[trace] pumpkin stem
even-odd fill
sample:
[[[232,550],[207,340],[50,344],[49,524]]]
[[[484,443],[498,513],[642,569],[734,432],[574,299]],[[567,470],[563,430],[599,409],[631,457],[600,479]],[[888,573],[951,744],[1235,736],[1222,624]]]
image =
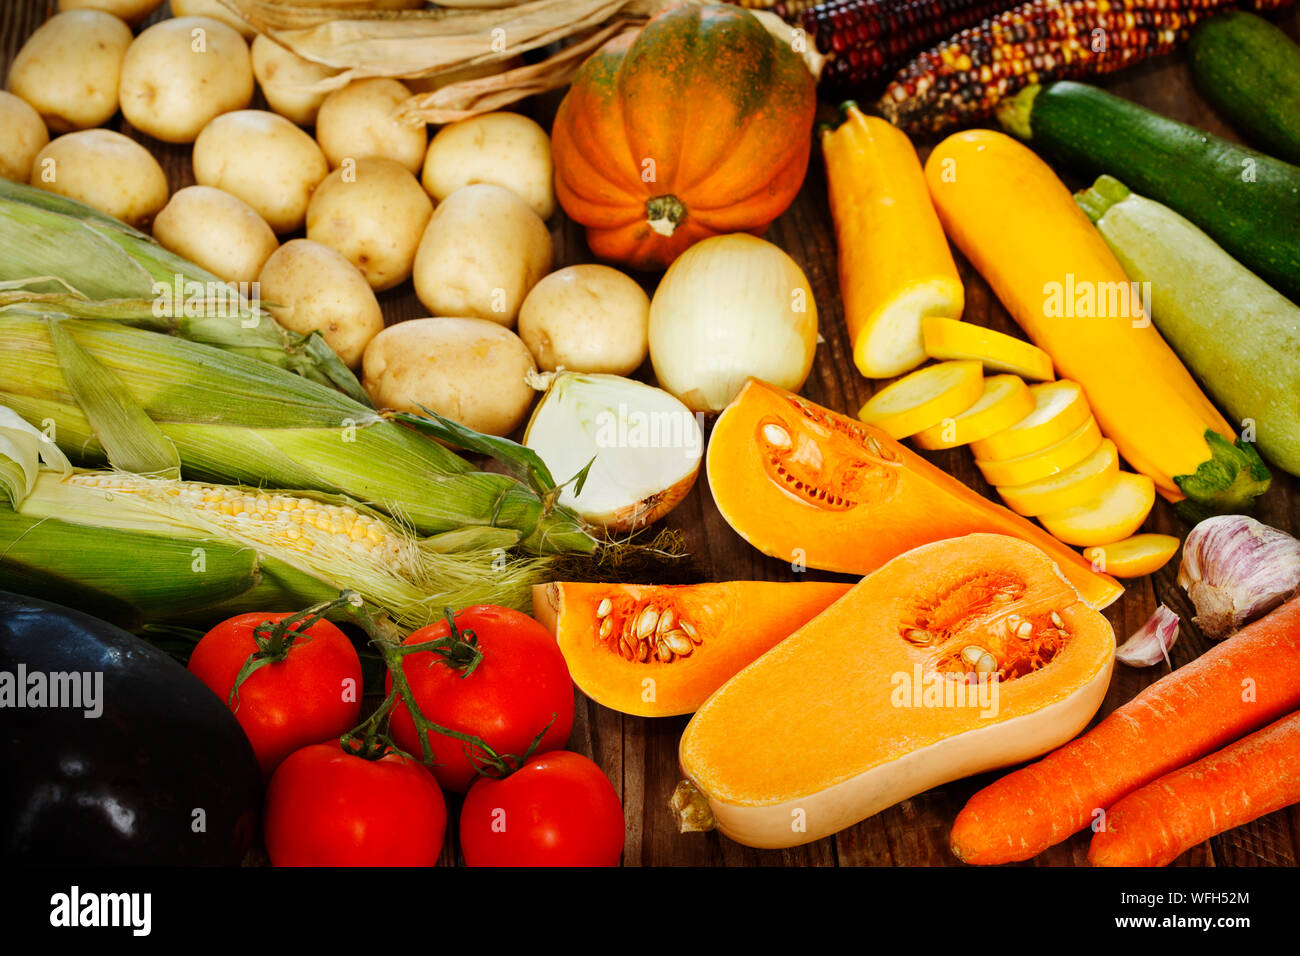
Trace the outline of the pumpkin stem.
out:
[[[670,808],[676,817],[680,833],[710,831],[716,828],[716,820],[709,805],[708,798],[688,780],[681,780],[675,789],[670,800]]]
[[[678,198],[670,194],[651,198],[646,201],[647,220],[651,229],[658,234],[667,237],[673,235],[675,229],[687,218],[687,209]]]

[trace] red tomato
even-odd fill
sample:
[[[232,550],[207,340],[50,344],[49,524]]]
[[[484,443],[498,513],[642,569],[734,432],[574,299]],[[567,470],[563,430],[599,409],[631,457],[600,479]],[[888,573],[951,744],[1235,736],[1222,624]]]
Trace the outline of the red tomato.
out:
[[[231,708],[250,741],[266,779],[286,756],[304,746],[336,737],[355,727],[359,720],[362,691],[362,673],[358,654],[345,634],[330,622],[321,620],[296,636],[284,661],[262,665],[245,679],[232,701],[231,691],[238,675],[248,658],[259,651],[253,630],[263,622],[279,622],[291,614],[255,612],[236,616],[211,629],[194,648],[188,667]]]
[[[445,834],[447,805],[433,776],[418,762],[392,753],[378,760],[368,760],[344,751],[337,740],[301,748],[285,759],[270,780],[265,811],[265,842],[272,864],[278,866],[432,866],[437,862]]]
[[[571,732],[574,714],[574,693],[568,668],[553,636],[531,617],[510,609],[491,605],[467,608],[454,618],[460,632],[473,631],[483,656],[468,677],[429,651],[406,655],[402,666],[419,709],[426,719],[443,727],[480,738],[501,756],[521,757],[550,721],[550,727],[534,753],[544,753],[564,746]],[[431,769],[445,790],[464,793],[477,774],[466,753],[464,742],[430,731],[429,738],[437,764]],[[418,734],[406,705],[399,701],[391,714],[391,734],[400,748],[417,757],[422,754]],[[445,620],[413,632],[404,643],[415,644],[447,637],[450,631]],[[391,692],[392,680],[389,674],[386,688]]]
[[[626,825],[622,807],[614,787],[595,763],[577,753],[558,751],[530,758],[519,770],[500,780],[481,777],[467,793],[459,820],[460,840],[466,863],[471,866],[617,866],[623,849]]]

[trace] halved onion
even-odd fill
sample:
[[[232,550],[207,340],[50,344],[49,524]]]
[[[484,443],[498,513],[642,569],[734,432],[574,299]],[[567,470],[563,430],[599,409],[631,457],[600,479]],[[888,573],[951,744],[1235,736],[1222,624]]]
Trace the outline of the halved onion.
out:
[[[566,483],[558,500],[588,521],[616,532],[628,532],[662,518],[686,496],[696,479],[703,452],[703,436],[695,415],[681,402],[663,390],[619,376],[560,371],[554,375],[525,432],[524,444],[540,455],[557,482]],[[592,462],[579,494],[571,480]]]

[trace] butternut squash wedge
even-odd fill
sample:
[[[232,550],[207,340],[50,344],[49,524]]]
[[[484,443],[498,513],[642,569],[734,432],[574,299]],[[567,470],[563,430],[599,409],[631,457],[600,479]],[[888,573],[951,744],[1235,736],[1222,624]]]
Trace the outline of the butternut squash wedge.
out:
[[[843,124],[822,132],[821,139],[838,249],[838,272],[855,364],[862,374],[875,379],[896,376],[921,364],[926,358],[920,326],[926,315],[959,319],[964,308],[964,290],[948,243],[933,207],[917,154],[908,136],[887,121],[864,114],[851,102],[845,106]]]
[[[1108,246],[1052,169],[1029,148],[1002,133],[981,129],[954,133],[934,148],[924,168],[935,207],[949,237],[980,272],[1032,341],[1050,355],[1060,376],[1079,382],[1105,435],[1114,440],[1125,460],[1155,481],[1158,492],[1173,502],[1189,496],[1201,510],[1241,511],[1268,487],[1258,476],[1263,467],[1249,443],[1234,443],[1235,433],[1151,323],[1138,294]]]
[[[733,675],[849,592],[850,583],[738,581],[695,585],[664,586],[559,582],[534,586],[534,617],[555,634],[574,682],[590,698],[611,709],[636,716],[657,717],[692,713]]]
[[[1002,535],[975,534],[925,545],[897,557],[861,581],[845,597],[732,678],[697,711],[680,738],[679,761],[686,780],[676,802],[710,818],[730,839],[753,847],[778,848],[810,842],[842,830],[906,798],[952,780],[1026,760],[1055,748],[1083,730],[1105,697],[1114,660],[1114,633],[1105,618],[1087,605],[1042,550]]]
[[[1117,580],[1096,572],[1076,553],[1030,522],[983,497],[877,429],[756,379],[751,379],[714,425],[706,457],[706,470],[715,504],[733,529],[763,553],[809,567],[865,575],[911,547],[973,532],[993,532],[1022,538],[1042,549],[1055,561],[1087,601],[1099,608],[1114,602],[1123,591]]]

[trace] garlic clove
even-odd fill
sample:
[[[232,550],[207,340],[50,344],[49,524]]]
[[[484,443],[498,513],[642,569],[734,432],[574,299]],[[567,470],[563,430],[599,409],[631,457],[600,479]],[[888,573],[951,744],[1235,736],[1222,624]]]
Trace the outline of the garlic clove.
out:
[[[1180,620],[1176,613],[1161,603],[1147,621],[1116,650],[1116,657],[1123,663],[1133,667],[1149,667],[1164,661],[1172,666],[1167,652],[1178,639]]]
[[[1243,515],[1225,515],[1208,518],[1196,525],[1187,537],[1177,582],[1186,590],[1196,609],[1194,621],[1210,639],[1218,640],[1230,635],[1248,621],[1272,609],[1294,594],[1300,586],[1300,541],[1286,533]]]

